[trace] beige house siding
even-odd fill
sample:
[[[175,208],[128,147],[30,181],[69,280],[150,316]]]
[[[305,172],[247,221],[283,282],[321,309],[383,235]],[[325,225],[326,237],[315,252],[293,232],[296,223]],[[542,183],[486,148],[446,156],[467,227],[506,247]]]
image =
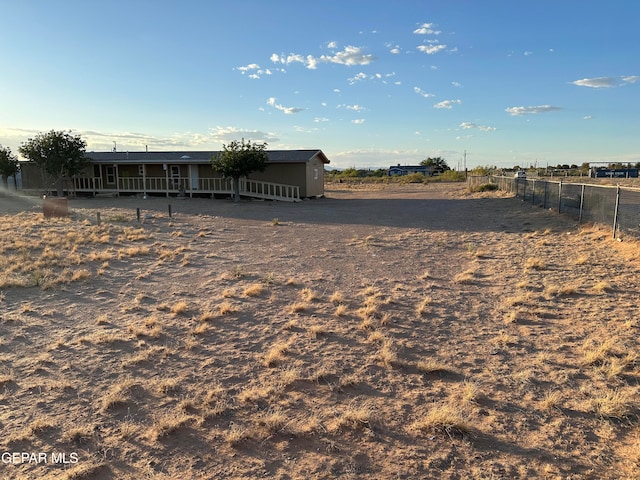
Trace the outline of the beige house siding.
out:
[[[304,184],[305,178],[305,168],[304,164],[271,164],[262,172],[254,172],[249,175],[248,178],[258,180],[277,183],[296,185],[300,186],[300,197],[307,197],[306,189]]]
[[[308,197],[323,196],[324,194],[324,165],[322,161],[316,158],[315,158],[306,164],[306,192],[304,196]]]

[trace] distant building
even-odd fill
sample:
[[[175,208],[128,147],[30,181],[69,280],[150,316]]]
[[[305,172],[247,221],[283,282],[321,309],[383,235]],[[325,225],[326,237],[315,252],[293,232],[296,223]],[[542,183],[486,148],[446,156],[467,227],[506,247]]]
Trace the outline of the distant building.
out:
[[[639,170],[636,168],[629,168],[617,169],[601,167],[592,167],[590,170],[590,178],[639,178]]]
[[[388,176],[402,176],[414,173],[418,173],[427,176],[432,176],[434,172],[432,166],[418,165],[408,165],[402,166],[399,164],[396,166],[390,166],[387,172]]]

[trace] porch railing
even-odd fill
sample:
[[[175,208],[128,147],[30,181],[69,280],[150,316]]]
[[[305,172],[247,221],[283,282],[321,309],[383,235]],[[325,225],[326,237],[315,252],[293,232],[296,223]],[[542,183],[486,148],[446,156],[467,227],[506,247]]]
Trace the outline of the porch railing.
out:
[[[197,178],[197,187],[193,187],[192,179],[185,177],[117,177],[117,183],[111,184],[105,183],[102,177],[77,177],[73,179],[75,192],[98,192],[138,193],[175,193],[182,191],[189,194],[198,193],[229,194],[233,193],[233,181],[229,178]],[[241,195],[267,199],[295,202],[300,200],[300,187],[257,180],[242,178],[240,182],[240,191]]]
[[[295,186],[249,179],[241,179],[240,184],[240,189],[241,193],[247,194],[260,198],[279,200],[294,201],[300,200],[299,191],[299,187]]]

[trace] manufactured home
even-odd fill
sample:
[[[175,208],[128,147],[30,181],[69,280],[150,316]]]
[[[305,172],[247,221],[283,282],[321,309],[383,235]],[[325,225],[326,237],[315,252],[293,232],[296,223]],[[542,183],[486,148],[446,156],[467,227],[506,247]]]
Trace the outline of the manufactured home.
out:
[[[65,194],[96,195],[103,194],[122,195],[211,196],[227,196],[233,192],[232,180],[217,173],[211,167],[211,157],[219,152],[207,151],[158,152],[85,152],[89,163],[83,174],[75,176],[65,188]],[[249,197],[288,201],[298,201],[303,198],[324,196],[324,165],[330,162],[321,150],[267,150],[268,160],[266,169],[262,172],[255,172],[240,181],[241,195]],[[40,191],[44,189],[40,173],[35,165],[25,162],[22,166],[24,190]]]

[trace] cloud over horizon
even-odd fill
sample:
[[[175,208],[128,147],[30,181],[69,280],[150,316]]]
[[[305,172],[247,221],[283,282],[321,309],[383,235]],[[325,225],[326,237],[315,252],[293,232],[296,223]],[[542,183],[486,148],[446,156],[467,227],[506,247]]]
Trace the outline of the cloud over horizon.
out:
[[[574,85],[598,89],[601,88],[611,88],[626,84],[633,84],[640,80],[640,76],[634,76],[610,77],[601,77],[585,78],[569,82]]]
[[[533,106],[525,107],[521,106],[515,107],[509,107],[504,110],[513,116],[520,116],[534,114],[543,113],[562,110],[563,108],[549,105],[542,105],[540,106]]]
[[[293,114],[298,113],[304,110],[303,108],[295,107],[286,107],[280,104],[276,103],[277,98],[273,97],[270,97],[267,101],[266,103],[277,110],[282,111],[284,114],[289,115]]]

